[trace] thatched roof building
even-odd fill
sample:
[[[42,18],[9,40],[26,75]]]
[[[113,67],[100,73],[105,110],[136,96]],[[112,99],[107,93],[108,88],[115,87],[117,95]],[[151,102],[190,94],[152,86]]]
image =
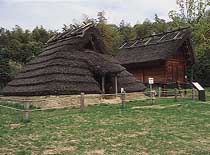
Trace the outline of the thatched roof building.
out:
[[[21,72],[3,89],[3,95],[27,96],[48,95],[77,94],[82,92],[87,93],[110,93],[114,92],[122,87],[128,92],[141,91],[145,88],[144,85],[139,82],[118,63],[107,51],[97,28],[92,24],[87,24],[74,30],[69,30],[55,36],[48,41],[46,46],[41,54],[33,60],[25,65]],[[115,84],[116,80],[118,84]]]
[[[160,83],[165,83],[176,82],[185,83],[185,74],[187,66],[191,66],[194,62],[194,54],[191,41],[191,33],[189,28],[183,28],[177,30],[149,36],[144,38],[140,38],[133,40],[127,41],[121,46],[120,51],[116,57],[117,60],[130,72],[135,75],[135,77],[145,83],[147,83],[149,77],[155,77],[155,82]]]

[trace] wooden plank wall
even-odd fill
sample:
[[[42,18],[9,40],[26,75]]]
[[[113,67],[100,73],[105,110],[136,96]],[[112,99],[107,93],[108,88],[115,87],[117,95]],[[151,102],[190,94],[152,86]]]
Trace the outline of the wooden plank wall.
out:
[[[155,66],[140,68],[140,67],[135,69],[129,70],[137,79],[145,83],[148,83],[148,79],[149,77],[153,77],[156,83],[160,83],[165,82],[165,65],[161,65],[159,66]]]
[[[148,83],[148,79],[149,77],[153,77],[155,81],[155,83],[159,83],[164,84],[173,82],[184,83],[185,83],[185,70],[186,66],[185,62],[178,59],[169,59],[163,64],[158,66],[156,65],[148,67],[141,67],[134,69],[129,69],[128,71],[132,73],[137,79],[145,83]]]
[[[169,59],[164,61],[164,63],[160,63],[159,66],[157,63],[153,65],[151,63],[149,68],[149,66],[146,66],[142,67],[140,63],[140,65],[136,65],[135,68],[131,69],[131,68],[127,70],[130,72],[139,80],[145,83],[148,83],[148,79],[149,77],[153,77],[155,81],[155,83],[159,83],[164,84],[173,82],[177,82],[182,84],[185,83],[185,79],[186,63],[184,52],[183,48],[180,48],[180,49],[173,57]]]
[[[176,59],[169,59],[171,60],[167,60],[166,65],[166,77],[167,81],[172,82],[184,83],[185,81],[185,70],[186,66],[184,62]]]

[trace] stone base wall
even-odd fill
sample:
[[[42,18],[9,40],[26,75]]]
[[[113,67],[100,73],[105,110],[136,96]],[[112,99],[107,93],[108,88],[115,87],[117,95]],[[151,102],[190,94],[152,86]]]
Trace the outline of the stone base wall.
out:
[[[0,96],[0,101],[9,102],[18,102],[22,103],[24,102],[28,102],[35,106],[43,108],[55,108],[53,107],[59,108],[69,106],[75,107],[79,107],[80,105],[80,95],[60,95],[58,96],[37,96],[27,97],[7,96]],[[85,97],[85,104],[86,106],[90,105],[99,104],[117,104],[121,103],[120,93],[117,97],[114,95],[108,95],[104,96],[100,94],[86,94]],[[127,93],[126,96],[126,101],[143,100],[147,99],[148,97],[143,94],[145,93],[139,92],[135,93]]]

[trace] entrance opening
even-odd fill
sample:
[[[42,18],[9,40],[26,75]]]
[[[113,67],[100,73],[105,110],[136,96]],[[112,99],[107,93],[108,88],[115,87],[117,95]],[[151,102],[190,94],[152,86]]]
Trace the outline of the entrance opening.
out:
[[[104,93],[107,94],[111,94],[115,93],[115,88],[114,77],[110,75],[105,75],[104,78]],[[94,77],[94,79],[98,82],[99,86],[99,87],[103,92],[102,84],[103,86],[102,81],[103,76],[98,74],[95,74]]]
[[[113,94],[114,92],[114,87],[115,89],[114,84],[114,78],[110,75],[106,75],[105,80],[105,93],[109,94]]]
[[[98,74],[94,74],[94,78],[98,83],[99,88],[102,90],[102,76]]]

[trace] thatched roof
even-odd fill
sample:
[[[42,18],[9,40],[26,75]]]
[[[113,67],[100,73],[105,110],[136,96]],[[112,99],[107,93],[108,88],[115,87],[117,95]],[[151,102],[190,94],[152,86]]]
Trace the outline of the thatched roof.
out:
[[[140,88],[141,91],[147,88],[142,84],[142,82],[141,81],[137,81],[135,77],[134,78],[133,74],[129,73],[129,72],[125,70],[119,74],[118,81],[118,86],[119,84],[118,90],[120,93],[120,88],[124,88],[126,92],[138,92]]]
[[[174,56],[178,50],[179,49],[183,47],[185,48],[185,53],[186,57],[188,60],[188,64],[190,64],[194,63],[194,56],[192,48],[191,39],[191,33],[189,29],[187,28],[183,28],[177,30],[163,33],[143,38],[140,38],[126,42],[121,46],[120,51],[116,57],[116,59],[120,61],[121,64],[126,65],[138,63],[146,63],[154,61],[165,60]]]
[[[117,61],[111,56],[109,54],[105,47],[101,37],[98,31],[93,24],[88,24],[72,31],[69,30],[63,33],[59,34],[52,38],[48,41],[46,46],[41,54],[33,60],[25,65],[21,72],[3,89],[3,94],[6,95],[25,96],[46,95],[76,94],[80,94],[81,92],[90,93],[101,93],[100,83],[94,78],[95,75],[99,75],[103,76],[108,74],[113,76],[122,73],[120,72],[125,72],[125,68],[120,65],[118,61]],[[135,91],[140,91],[144,89],[143,85],[138,83],[135,78],[131,76],[130,82],[132,86],[127,86],[125,81],[122,76],[119,82],[119,86],[125,86],[125,90],[128,90],[128,92]],[[128,76],[124,76],[125,80]]]

